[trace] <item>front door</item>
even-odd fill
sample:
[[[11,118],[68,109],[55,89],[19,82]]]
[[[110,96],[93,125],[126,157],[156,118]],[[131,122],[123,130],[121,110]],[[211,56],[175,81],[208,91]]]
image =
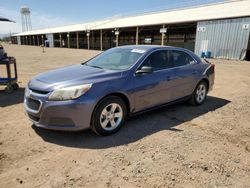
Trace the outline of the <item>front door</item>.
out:
[[[152,107],[168,102],[172,99],[170,97],[173,92],[172,89],[174,89],[173,84],[174,86],[174,80],[170,80],[168,76],[172,75],[171,70],[168,70],[167,67],[166,51],[164,50],[159,50],[155,52],[154,52],[146,58],[146,60],[142,63],[138,69],[140,69],[144,66],[148,66],[153,67],[154,72],[147,74],[138,74],[140,75],[135,74],[133,80],[135,96],[136,110],[137,111],[143,110]]]

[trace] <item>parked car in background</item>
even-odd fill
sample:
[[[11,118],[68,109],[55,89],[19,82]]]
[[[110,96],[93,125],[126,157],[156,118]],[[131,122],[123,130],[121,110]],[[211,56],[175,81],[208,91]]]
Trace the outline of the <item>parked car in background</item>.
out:
[[[73,131],[91,128],[95,132],[100,135],[109,135],[118,131],[124,123],[127,117],[137,113],[147,111],[165,105],[182,100],[188,100],[194,105],[200,105],[206,100],[207,92],[212,89],[214,82],[214,65],[200,58],[190,51],[182,48],[156,46],[139,45],[135,46],[124,46],[111,49],[104,52],[84,63],[66,67],[44,73],[33,78],[28,84],[25,91],[24,103],[27,115],[36,126],[48,129]]]

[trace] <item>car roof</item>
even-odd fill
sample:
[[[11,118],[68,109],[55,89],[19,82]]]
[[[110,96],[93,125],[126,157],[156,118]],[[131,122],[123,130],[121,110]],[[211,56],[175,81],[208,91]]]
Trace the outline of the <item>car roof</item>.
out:
[[[126,46],[121,46],[117,48],[132,49],[136,49],[150,51],[148,50],[163,49],[178,49],[185,50],[187,49],[177,47],[169,46],[153,45],[124,45]]]
[[[171,50],[180,50],[185,52],[192,56],[197,62],[200,62],[200,58],[195,54],[191,51],[187,49],[179,47],[171,46],[152,45],[124,45],[126,46],[121,46],[116,48],[129,49],[143,50],[146,51],[148,53],[154,51],[154,50],[163,49],[168,50],[166,49]]]

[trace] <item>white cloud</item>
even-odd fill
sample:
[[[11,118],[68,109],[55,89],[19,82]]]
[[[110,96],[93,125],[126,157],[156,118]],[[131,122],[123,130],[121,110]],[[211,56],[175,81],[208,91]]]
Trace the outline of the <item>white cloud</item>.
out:
[[[49,15],[45,14],[41,14],[36,12],[32,12],[32,9],[31,11],[31,15],[32,29],[36,29],[53,27],[58,26],[71,24],[73,23],[69,20],[65,18],[57,17],[53,17]],[[19,11],[11,10],[5,8],[0,6],[0,16],[2,16],[12,20],[16,21],[16,23],[2,22],[0,22],[0,34],[5,34],[21,32],[22,30],[21,19],[21,15]]]

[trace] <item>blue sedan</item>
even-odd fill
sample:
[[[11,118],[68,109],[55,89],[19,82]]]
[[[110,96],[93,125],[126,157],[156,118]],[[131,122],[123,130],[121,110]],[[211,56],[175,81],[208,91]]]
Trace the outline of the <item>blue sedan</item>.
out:
[[[29,118],[36,126],[48,129],[59,130],[71,130],[69,131],[81,130],[90,128],[99,135],[109,135],[118,131],[125,122],[126,117],[182,100],[187,100],[194,105],[201,105],[205,100],[208,92],[212,89],[214,82],[214,65],[205,60],[200,58],[190,51],[182,48],[172,47],[154,46],[139,45],[135,46],[126,46],[110,49],[81,64],[66,67],[44,73],[33,78],[26,87],[24,101],[26,112]]]

